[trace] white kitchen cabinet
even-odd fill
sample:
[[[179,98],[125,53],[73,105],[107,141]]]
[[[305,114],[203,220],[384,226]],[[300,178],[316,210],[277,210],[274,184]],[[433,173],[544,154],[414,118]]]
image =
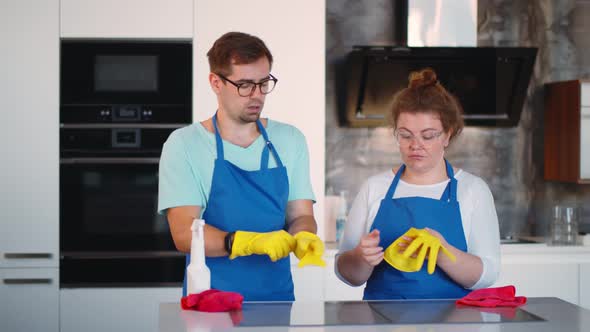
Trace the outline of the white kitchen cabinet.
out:
[[[536,264],[503,264],[499,279],[494,286],[495,287],[510,285],[515,285],[517,296],[538,297],[556,297],[575,304],[579,304],[579,290],[578,286],[579,280],[578,264],[574,263],[552,264],[534,263]]]
[[[580,264],[580,271],[579,282],[580,280],[579,287],[580,287],[579,294],[579,305],[589,310],[590,310],[590,263],[586,263],[584,264]]]
[[[309,265],[304,267],[299,268],[296,264],[300,261],[293,255],[291,255],[291,269],[294,285],[295,301],[311,302],[312,301],[322,301],[324,298],[324,281],[325,275],[323,267],[313,266]]]
[[[194,13],[194,25],[193,60],[195,93],[193,98],[194,120],[200,121],[213,115],[217,107],[216,95],[211,91],[208,80],[209,68],[206,54],[215,40],[225,33],[232,31],[240,31],[260,37],[270,49],[274,59],[272,74],[278,78],[278,84],[274,91],[266,97],[263,116],[294,125],[301,130],[306,137],[309,149],[311,182],[316,200],[314,211],[318,225],[318,233],[323,239],[324,229],[325,143],[325,0],[274,1],[270,0],[244,1],[224,0],[195,0]]]
[[[60,36],[64,38],[156,38],[191,39],[193,35],[193,0],[175,0],[171,1],[163,0],[60,0],[61,21]]]
[[[0,149],[3,153],[0,165],[0,268],[15,267],[57,267],[59,260],[58,220],[59,216],[59,105],[59,0],[2,0],[0,4],[0,38],[2,45],[0,56],[0,107],[2,113]]]
[[[579,183],[590,183],[590,81],[578,80],[548,83],[545,86],[545,110],[544,157],[545,161],[544,174],[545,179],[559,181]]]
[[[337,277],[334,270],[335,258],[332,254],[327,261],[327,265],[325,269],[325,284],[324,295],[326,301],[351,301],[362,300],[365,285],[354,287],[346,284]]]
[[[26,268],[18,269],[0,268],[0,331],[23,332],[36,331],[59,332],[59,305],[59,273],[57,268]]]
[[[170,302],[179,303],[182,295],[182,288],[170,287],[154,288],[95,288],[61,289],[59,293],[60,310],[59,319],[61,332],[95,331],[99,332],[110,331],[158,331],[159,304],[163,302]]]

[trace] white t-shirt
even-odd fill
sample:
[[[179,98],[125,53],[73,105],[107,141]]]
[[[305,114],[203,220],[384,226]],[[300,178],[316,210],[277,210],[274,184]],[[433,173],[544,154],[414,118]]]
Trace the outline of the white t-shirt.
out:
[[[468,253],[480,257],[483,264],[483,271],[480,279],[468,289],[477,289],[491,286],[496,280],[499,274],[500,266],[500,251],[499,228],[493,197],[489,188],[482,179],[463,170],[458,170],[455,174],[458,183],[457,194]],[[339,254],[352,249],[357,246],[362,236],[369,232],[380,206],[381,201],[386,194],[395,176],[392,170],[370,177],[362,186],[351,207],[339,246]],[[400,179],[393,198],[412,197],[424,197],[436,199],[440,199],[446,187],[449,180],[430,185],[418,185],[410,184]],[[340,274],[336,265],[335,272],[342,281],[348,283]]]

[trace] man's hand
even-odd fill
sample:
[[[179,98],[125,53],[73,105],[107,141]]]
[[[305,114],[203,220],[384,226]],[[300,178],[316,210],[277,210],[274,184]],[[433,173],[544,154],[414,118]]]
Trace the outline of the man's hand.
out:
[[[300,259],[298,266],[301,267],[308,265],[326,266],[326,263],[322,258],[325,248],[324,244],[321,240],[317,235],[310,232],[304,231],[299,231],[294,237],[296,241],[296,246],[294,252],[297,258]]]
[[[283,230],[264,233],[240,231],[235,232],[232,248],[232,255],[228,258],[233,259],[239,256],[248,256],[253,254],[264,255],[268,255],[270,259],[274,262],[289,255],[289,253],[295,249],[296,242],[293,236]]]

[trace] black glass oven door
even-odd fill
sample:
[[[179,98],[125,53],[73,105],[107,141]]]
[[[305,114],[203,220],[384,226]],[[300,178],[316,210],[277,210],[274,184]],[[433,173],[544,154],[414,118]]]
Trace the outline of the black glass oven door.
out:
[[[169,230],[166,218],[157,214],[158,180],[158,158],[72,158],[61,160],[60,171],[60,217],[61,252],[127,252],[125,253],[142,252],[176,251]]]

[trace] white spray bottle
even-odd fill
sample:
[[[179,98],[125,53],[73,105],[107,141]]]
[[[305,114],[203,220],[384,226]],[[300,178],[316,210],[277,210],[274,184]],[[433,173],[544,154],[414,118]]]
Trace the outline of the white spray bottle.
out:
[[[203,219],[194,219],[191,228],[192,233],[190,262],[187,268],[187,295],[198,293],[210,289],[210,271],[206,265],[205,258],[204,227],[205,223]]]

